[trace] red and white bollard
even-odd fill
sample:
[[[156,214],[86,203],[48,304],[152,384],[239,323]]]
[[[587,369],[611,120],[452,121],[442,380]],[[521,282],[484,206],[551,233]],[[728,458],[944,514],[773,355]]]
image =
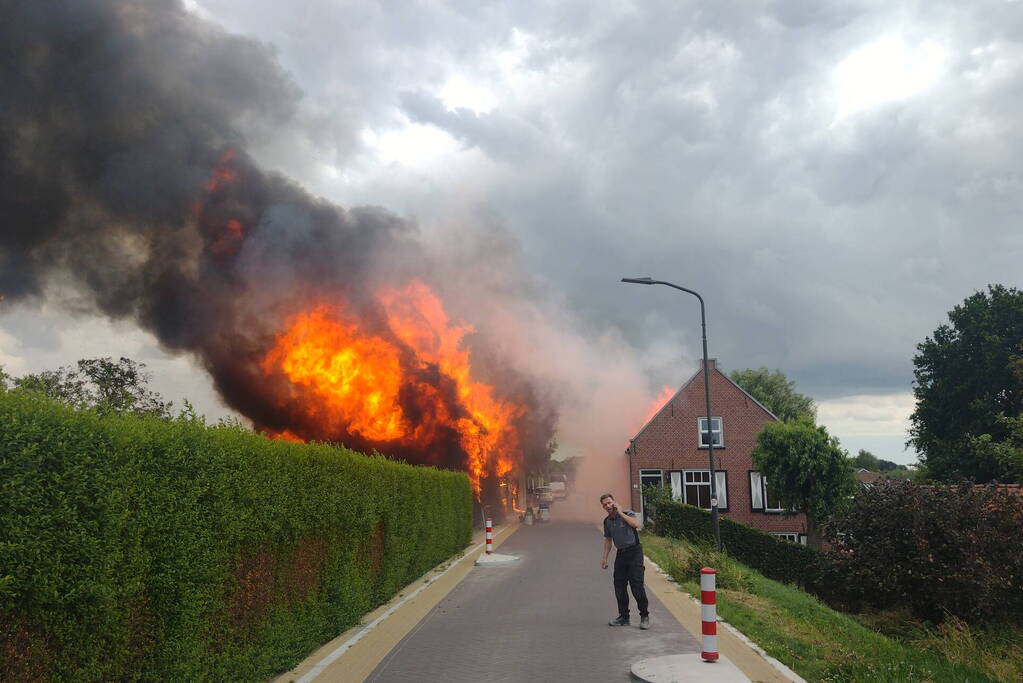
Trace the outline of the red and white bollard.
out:
[[[717,642],[716,593],[716,573],[714,569],[705,566],[701,571],[701,614],[703,639],[701,656],[705,661],[716,662],[719,658]]]
[[[489,555],[493,553],[493,526],[492,521],[489,517],[485,520],[486,536],[486,546],[485,553]]]

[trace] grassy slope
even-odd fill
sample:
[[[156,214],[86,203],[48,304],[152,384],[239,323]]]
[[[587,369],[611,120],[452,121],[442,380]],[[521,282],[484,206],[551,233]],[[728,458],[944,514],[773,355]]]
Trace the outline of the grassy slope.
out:
[[[698,567],[710,564],[718,571],[718,614],[758,644],[768,653],[809,681],[975,681],[1016,680],[1015,676],[1005,677],[1007,672],[987,666],[983,670],[975,664],[970,667],[949,661],[945,656],[920,646],[890,638],[864,625],[851,616],[832,610],[807,593],[769,579],[727,557],[716,557],[713,552],[678,541],[648,534],[644,538],[644,548],[649,556],[678,581],[682,589],[695,596],[699,595]]]

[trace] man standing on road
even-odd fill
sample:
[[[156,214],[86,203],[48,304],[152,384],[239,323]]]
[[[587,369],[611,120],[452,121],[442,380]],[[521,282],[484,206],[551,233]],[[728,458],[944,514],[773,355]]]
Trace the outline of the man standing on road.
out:
[[[619,616],[609,622],[610,626],[626,626],[630,623],[629,600],[627,586],[630,586],[640,615],[640,629],[649,629],[648,601],[644,586],[644,559],[638,533],[641,528],[641,522],[633,511],[621,509],[611,493],[605,493],[600,498],[601,505],[608,514],[603,523],[604,529],[604,543],[601,569],[608,568],[608,558],[612,543],[617,549],[614,564],[613,582],[615,594],[618,605]]]

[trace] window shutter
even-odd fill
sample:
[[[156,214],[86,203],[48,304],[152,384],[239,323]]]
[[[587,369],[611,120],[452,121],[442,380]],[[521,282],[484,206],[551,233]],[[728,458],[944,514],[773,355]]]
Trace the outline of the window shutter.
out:
[[[715,484],[717,490],[718,502],[718,507],[724,509],[728,509],[727,482],[727,476],[725,471],[716,471],[715,474],[716,479]]]
[[[749,471],[750,482],[751,504],[751,509],[755,511],[764,511],[764,505],[762,480],[762,476],[759,472]]]
[[[672,496],[675,501],[682,501],[682,472],[674,471],[670,473],[671,488],[672,490]]]

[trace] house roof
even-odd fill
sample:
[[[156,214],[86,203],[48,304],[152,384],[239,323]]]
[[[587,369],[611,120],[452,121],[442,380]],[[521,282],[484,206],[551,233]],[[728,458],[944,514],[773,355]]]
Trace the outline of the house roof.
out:
[[[1011,484],[998,484],[992,485],[999,491],[1009,493],[1023,498],[1023,483],[1013,483]],[[991,485],[981,484],[975,484],[975,488],[986,488]]]
[[[881,473],[869,471],[863,468],[861,468],[855,472],[855,476],[858,481],[863,484],[871,484],[876,482],[883,477]]]
[[[679,389],[675,394],[663,404],[629,441],[631,442],[637,440],[647,428],[664,410],[669,405],[691,385],[703,372],[702,362],[700,366],[697,370]],[[780,422],[781,420],[776,416],[765,406],[726,375],[717,368],[717,359],[708,359],[708,364],[712,364],[713,371],[722,377],[763,410],[774,420]]]

